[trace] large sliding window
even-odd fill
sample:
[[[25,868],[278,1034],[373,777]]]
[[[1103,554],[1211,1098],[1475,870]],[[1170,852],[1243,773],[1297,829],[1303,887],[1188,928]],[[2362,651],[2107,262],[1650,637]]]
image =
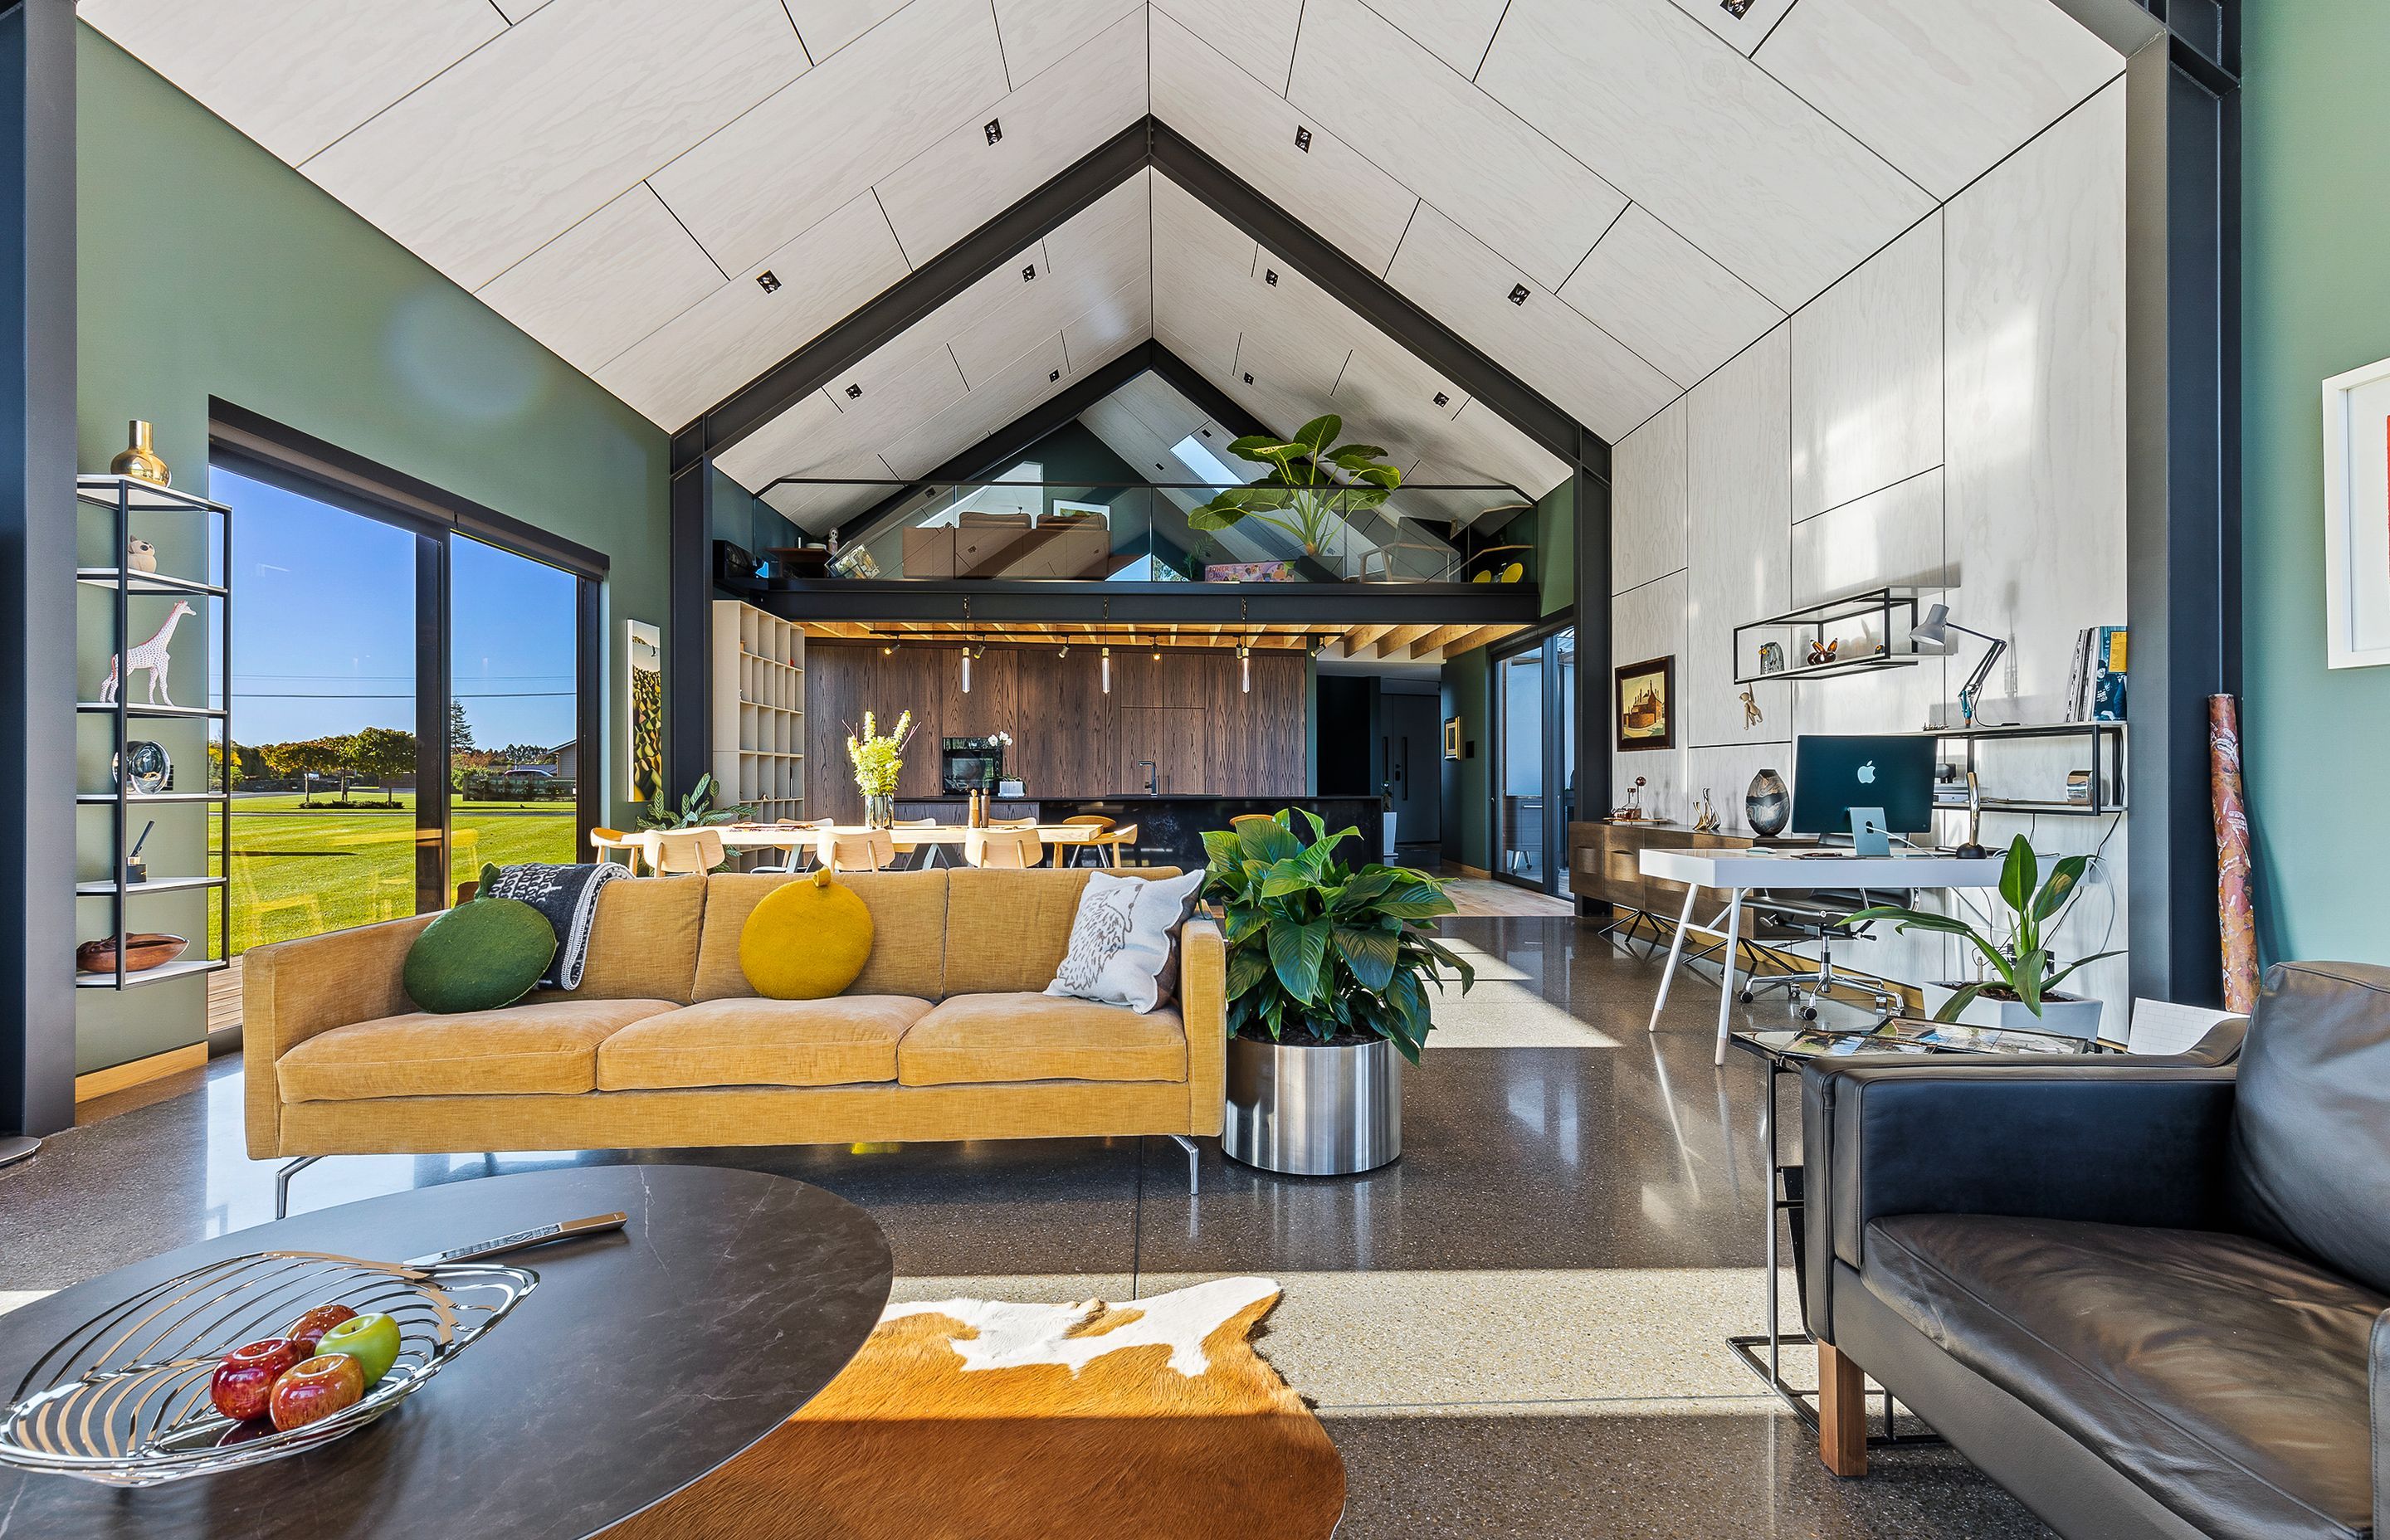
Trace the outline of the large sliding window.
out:
[[[306,441],[264,443],[253,419],[220,432],[211,467],[211,494],[233,507],[240,615],[232,638],[235,719],[240,727],[228,888],[233,950],[444,907],[485,863],[573,862],[598,807],[598,594],[603,561],[485,510],[451,506],[428,488]]]
[[[1573,627],[1539,635],[1494,658],[1495,747],[1493,826],[1496,833],[1495,875],[1521,885],[1561,895],[1569,893],[1566,856],[1566,825],[1574,817],[1576,777],[1576,658]]]

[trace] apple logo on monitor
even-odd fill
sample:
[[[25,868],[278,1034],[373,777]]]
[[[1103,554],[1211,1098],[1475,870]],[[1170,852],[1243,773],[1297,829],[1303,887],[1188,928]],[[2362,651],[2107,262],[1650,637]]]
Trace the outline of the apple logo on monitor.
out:
[[[1876,771],[1874,764],[1871,760],[1861,764],[1857,770],[1857,778],[1861,785],[1872,785],[1876,777]]]

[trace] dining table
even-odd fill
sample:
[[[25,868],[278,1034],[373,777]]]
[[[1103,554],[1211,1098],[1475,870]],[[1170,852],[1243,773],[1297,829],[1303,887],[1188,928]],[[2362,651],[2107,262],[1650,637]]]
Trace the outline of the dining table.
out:
[[[730,852],[806,849],[818,846],[826,838],[887,832],[898,845],[961,848],[974,830],[963,824],[919,824],[876,830],[866,825],[799,826],[735,823],[711,827]],[[1057,849],[1056,862],[1062,865],[1060,849],[1067,847],[1074,858],[1086,848],[1099,852],[1114,870],[1122,866],[1123,830],[1085,824],[1039,824],[1034,828],[1041,843]],[[598,853],[602,860],[610,849],[636,858],[628,864],[655,868],[655,846],[664,830],[626,831],[619,842],[603,842]]]

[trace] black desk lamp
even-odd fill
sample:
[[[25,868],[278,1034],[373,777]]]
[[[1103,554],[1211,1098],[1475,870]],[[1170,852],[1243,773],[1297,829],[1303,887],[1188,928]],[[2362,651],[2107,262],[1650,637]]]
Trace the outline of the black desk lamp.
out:
[[[2005,640],[1951,622],[1947,604],[1935,603],[1929,606],[1925,620],[1910,631],[1912,646],[1946,656],[1957,651],[1950,632],[1973,635],[1991,644],[1969,679],[1957,694],[1964,727],[1976,726],[1976,709],[1982,687],[2008,645]]]

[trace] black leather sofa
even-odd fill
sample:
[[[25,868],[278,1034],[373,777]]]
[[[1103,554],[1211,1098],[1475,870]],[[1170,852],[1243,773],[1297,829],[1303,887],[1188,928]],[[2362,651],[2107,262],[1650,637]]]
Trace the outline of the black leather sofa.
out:
[[[1819,1062],[1804,1074],[1810,1328],[1820,1343],[1824,1459],[1842,1475],[1865,1472],[1860,1374],[1883,1385],[2063,1535],[2101,1540],[2390,1536],[2390,1504],[2374,1472],[2390,1452],[2390,967],[2290,963],[2270,969],[2238,1061]]]

